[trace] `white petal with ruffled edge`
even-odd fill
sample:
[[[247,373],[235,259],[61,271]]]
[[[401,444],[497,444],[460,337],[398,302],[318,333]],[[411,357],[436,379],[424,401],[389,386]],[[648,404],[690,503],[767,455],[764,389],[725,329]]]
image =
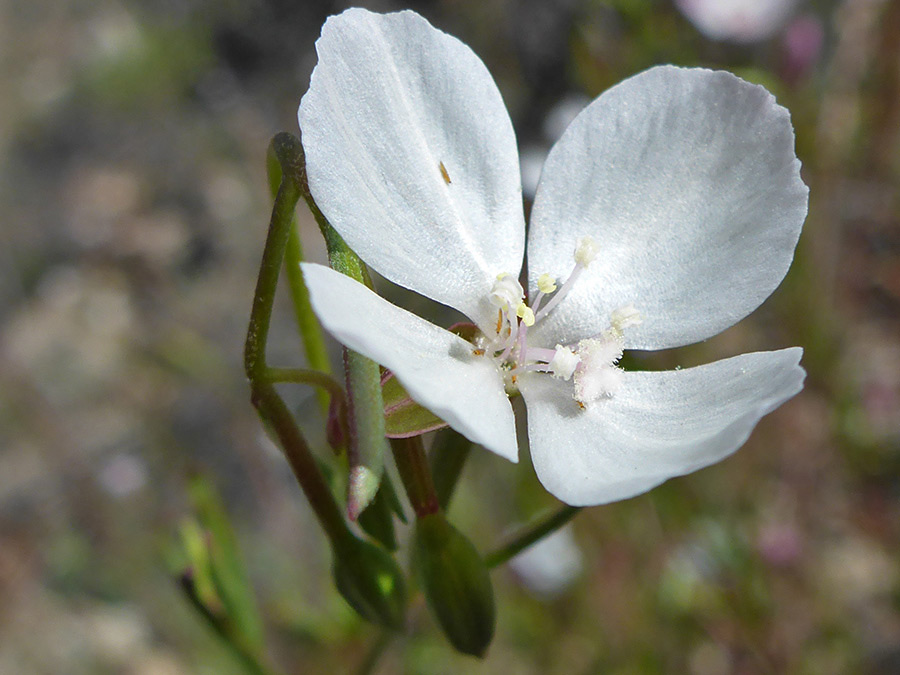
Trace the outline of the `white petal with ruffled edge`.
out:
[[[454,334],[388,302],[353,279],[321,265],[302,263],[302,268],[314,311],[325,328],[341,343],[391,370],[414,400],[434,413],[472,441],[514,462],[518,460],[517,442],[513,412],[506,395],[501,375],[492,359],[474,355],[472,345]]]
[[[663,372],[626,372],[623,384],[610,399],[595,402],[582,411],[572,397],[571,383],[531,374],[520,378],[518,383],[528,409],[528,431],[532,459],[538,477],[549,492],[571,505],[595,505],[625,499],[644,492],[672,477],[686,474],[721,460],[743,445],[760,418],[799,392],[806,372],[798,365],[803,349],[793,348],[777,351],[746,354],[693,368]]]
[[[486,300],[494,278],[502,271],[518,276],[524,252],[524,223],[517,147],[513,129],[498,89],[481,60],[462,42],[432,27],[426,20],[411,11],[381,15],[355,8],[328,19],[316,44],[319,59],[299,111],[310,189],[321,211],[359,256],[386,278],[459,310],[486,329],[497,314]]]
[[[750,313],[770,295],[787,273],[806,213],[808,191],[800,177],[789,113],[762,87],[748,83],[728,73],[666,66],[654,68],[622,82],[599,97],[576,118],[548,156],[536,196],[527,243],[531,289],[542,272],[564,279],[571,272],[576,239],[587,234],[599,243],[599,255],[553,312],[534,328],[534,343],[571,343],[606,329],[612,310],[633,303],[644,321],[625,332],[626,348],[661,349],[692,343],[715,335]]]

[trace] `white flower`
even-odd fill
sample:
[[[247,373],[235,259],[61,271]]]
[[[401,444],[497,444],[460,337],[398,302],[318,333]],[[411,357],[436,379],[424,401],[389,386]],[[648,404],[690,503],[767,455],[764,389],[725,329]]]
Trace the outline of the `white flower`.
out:
[[[699,367],[667,372],[625,372],[614,365],[624,349],[665,349],[704,340],[737,322],[766,300],[788,270],[806,211],[807,189],[800,179],[789,116],[764,89],[720,71],[656,67],[611,88],[580,113],[549,154],[537,192],[528,235],[529,297],[518,284],[526,238],[516,140],[499,92],[483,64],[470,49],[411,12],[381,15],[353,8],[327,21],[317,44],[319,61],[299,111],[310,188],[318,205],[347,243],[383,277],[465,313],[482,332],[475,345],[391,304],[348,277],[315,263],[302,265],[314,308],[323,325],[341,342],[392,370],[413,398],[475,442],[514,462],[518,452],[513,413],[506,391],[518,388],[527,404],[531,455],[539,478],[549,491],[572,505],[600,504],[637,495],[668,479],[714,463],[742,446],[759,419],[802,389],[801,349],[743,355]]]
[[[775,33],[784,25],[796,6],[798,0],[676,0],[676,4],[685,16],[707,37],[714,40],[728,40],[741,43],[751,43],[761,41]]]

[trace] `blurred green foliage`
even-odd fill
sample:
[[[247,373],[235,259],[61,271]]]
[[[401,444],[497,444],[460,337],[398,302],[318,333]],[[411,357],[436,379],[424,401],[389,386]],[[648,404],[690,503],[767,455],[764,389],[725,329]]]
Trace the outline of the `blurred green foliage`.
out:
[[[420,597],[411,604],[406,635],[385,646],[333,591],[329,577],[330,553],[277,450],[266,439],[248,402],[239,356],[270,207],[264,165],[266,143],[277,130],[295,131],[295,109],[314,61],[313,44],[325,16],[341,8],[330,2],[190,3],[39,0],[0,7],[0,172],[2,274],[0,284],[0,673],[243,673],[246,667],[210,632],[171,581],[168,554],[180,522],[199,566],[213,531],[225,580],[197,576],[199,596],[231,606],[254,646],[265,629],[267,659],[290,672],[350,672],[375,660],[378,673],[809,673],[895,673],[900,661],[900,222],[897,185],[900,178],[900,76],[896,48],[900,2],[802,2],[791,21],[765,41],[748,45],[710,41],[665,0],[570,0],[558,3],[455,0],[410,4],[469,45],[488,63],[511,109],[522,146],[549,147],[545,122],[561,99],[592,96],[648,66],[664,62],[728,69],[769,88],[792,112],[804,177],[811,187],[810,213],[794,266],[778,293],[750,318],[709,342],[651,357],[630,354],[630,366],[652,369],[691,365],[753,349],[803,345],[809,378],[803,394],[763,421],[743,450],[726,462],[632,500],[582,512],[573,525],[583,565],[580,576],[553,596],[530,589],[525,571],[513,565],[491,572],[497,603],[497,635],[483,663],[450,652]],[[474,448],[456,488],[449,519],[483,551],[491,551],[513,526],[552,505],[524,458],[517,468]],[[331,462],[319,407],[310,391],[283,389],[323,463]],[[821,46],[802,72],[789,67],[787,39],[799,18],[821,27]],[[272,353],[279,363],[297,364],[301,353],[285,292],[273,328]],[[192,522],[190,479],[198,467],[221,489],[223,501]],[[298,214],[306,257],[323,261],[324,250],[311,217]],[[448,326],[456,320],[435,306],[424,311]],[[226,512],[246,564],[236,562]],[[395,294],[419,311],[426,302]]]

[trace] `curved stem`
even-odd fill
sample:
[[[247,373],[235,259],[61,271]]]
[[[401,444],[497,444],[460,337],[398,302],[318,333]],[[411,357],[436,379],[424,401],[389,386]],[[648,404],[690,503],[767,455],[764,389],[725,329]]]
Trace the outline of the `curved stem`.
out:
[[[264,382],[257,382],[252,385],[252,401],[264,420],[269,423],[276,434],[289,464],[326,534],[333,544],[338,544],[353,536],[342,516],[342,511],[338,506],[326,482],[290,412],[272,384]]]
[[[281,165],[282,178],[274,204],[253,302],[244,353],[245,370],[251,386],[251,400],[265,422],[269,424],[277,436],[287,459],[298,481],[328,537],[334,543],[342,542],[352,535],[330,490],[289,410],[267,377],[269,370],[266,361],[266,348],[275,294],[296,204],[301,195],[301,186],[298,178],[301,167],[302,150],[298,150],[300,142],[290,134],[280,133],[273,138],[271,148]]]
[[[429,455],[430,470],[434,483],[439,502],[443,509],[447,509],[455,488],[472,446],[472,441],[449,427],[438,432],[433,442]]]
[[[293,211],[284,256],[284,265],[296,321],[308,362],[311,368],[330,374],[332,371],[322,330],[313,312],[300,266],[303,259],[302,244],[299,235],[296,216]],[[286,157],[285,147],[289,149],[291,144],[281,143],[281,148],[277,147],[274,138],[267,152],[267,174],[272,198],[276,197],[285,173],[283,165],[287,159],[292,163],[289,178],[303,194],[305,175],[300,170],[295,157]],[[329,402],[326,392],[318,391],[317,397],[323,410],[327,414]]]
[[[332,370],[322,330],[313,311],[300,266],[303,256],[302,246],[295,221],[291,226],[286,248],[284,265],[296,320],[310,368],[330,375]],[[327,414],[328,406],[328,396],[322,391],[318,391],[317,396],[321,407]]]
[[[265,381],[273,384],[278,383],[287,383],[304,384],[321,388],[331,397],[339,399],[345,399],[343,387],[329,374],[316,370],[293,368],[267,367],[265,374]]]
[[[502,546],[485,557],[485,564],[490,568],[503,564],[522,551],[546,536],[568,523],[575,515],[581,511],[581,507],[576,507],[565,505],[559,509],[525,526]]]
[[[371,646],[360,666],[357,671],[357,675],[369,675],[374,671],[377,666],[379,661],[392,641],[395,634],[393,632],[385,630],[380,633],[375,641]]]
[[[407,438],[390,439],[396,465],[410,502],[418,518],[439,512],[441,508],[422,443],[421,436],[414,436]]]

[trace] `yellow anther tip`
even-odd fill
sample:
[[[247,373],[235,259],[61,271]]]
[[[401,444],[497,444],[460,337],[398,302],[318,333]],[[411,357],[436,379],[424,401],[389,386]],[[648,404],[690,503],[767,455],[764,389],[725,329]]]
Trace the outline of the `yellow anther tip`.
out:
[[[522,322],[529,327],[535,323],[535,315],[532,309],[523,302],[517,306],[516,311],[517,316],[522,319]]]
[[[546,294],[554,292],[557,288],[555,281],[555,279],[545,272],[538,278],[537,285],[539,291]]]

